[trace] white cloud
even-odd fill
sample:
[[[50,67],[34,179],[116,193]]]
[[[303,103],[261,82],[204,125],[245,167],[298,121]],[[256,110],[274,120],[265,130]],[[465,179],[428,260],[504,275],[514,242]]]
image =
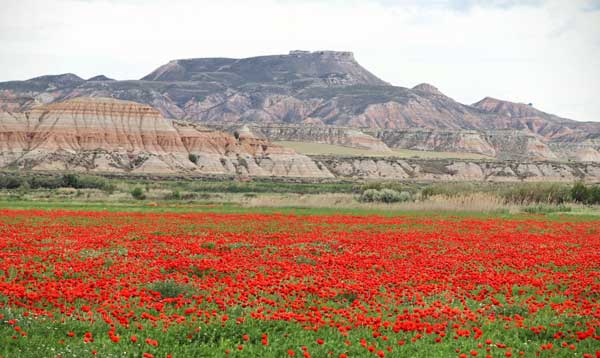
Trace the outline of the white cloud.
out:
[[[196,57],[239,57],[283,53],[293,49],[329,49],[354,51],[359,62],[383,79],[396,85],[411,87],[421,82],[430,82],[460,102],[472,103],[487,95],[520,102],[532,102],[541,110],[580,120],[600,120],[600,102],[596,97],[600,90],[600,11],[594,11],[597,1],[535,0],[531,1],[427,0],[345,0],[260,0],[248,1],[124,0],[0,0],[0,80],[24,79],[44,74],[73,72],[85,78],[101,73],[119,79],[139,78],[170,59]]]

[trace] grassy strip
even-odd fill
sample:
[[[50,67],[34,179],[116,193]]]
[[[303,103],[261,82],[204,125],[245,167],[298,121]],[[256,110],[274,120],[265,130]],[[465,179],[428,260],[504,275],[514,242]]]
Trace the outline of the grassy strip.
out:
[[[184,203],[180,201],[160,202],[160,204],[138,201],[107,202],[103,201],[67,201],[49,200],[45,201],[13,200],[0,200],[0,209],[23,210],[62,210],[85,211],[129,212],[162,213],[175,213],[200,212],[230,214],[284,214],[307,215],[346,215],[415,216],[462,217],[491,218],[522,219],[532,218],[560,221],[599,221],[600,211],[593,209],[568,212],[526,213],[491,212],[485,213],[466,210],[458,211],[418,211],[351,208],[326,208],[288,207],[244,207],[236,203]]]

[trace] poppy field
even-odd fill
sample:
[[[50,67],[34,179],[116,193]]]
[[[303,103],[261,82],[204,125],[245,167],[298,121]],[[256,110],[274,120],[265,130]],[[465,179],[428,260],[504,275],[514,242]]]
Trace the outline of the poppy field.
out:
[[[550,220],[536,216],[507,218],[493,217],[335,215],[176,213],[122,213],[70,211],[0,210],[0,357],[336,357],[600,357],[600,221]]]

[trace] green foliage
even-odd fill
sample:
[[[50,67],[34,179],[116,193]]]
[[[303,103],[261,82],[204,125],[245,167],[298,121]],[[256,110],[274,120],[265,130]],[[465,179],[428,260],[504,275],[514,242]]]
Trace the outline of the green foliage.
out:
[[[85,175],[71,174],[65,174],[61,176],[36,175],[22,176],[12,175],[0,176],[0,189],[15,189],[20,187],[28,189],[52,189],[63,188],[86,189],[99,189],[108,192],[113,192],[115,187],[109,180],[101,177]]]
[[[153,283],[148,286],[148,289],[155,292],[159,292],[161,294],[161,298],[175,298],[179,296],[187,293],[188,289],[185,285],[176,282],[172,280],[168,280],[164,281],[158,281]]]
[[[358,199],[361,202],[380,202],[387,203],[404,202],[412,200],[412,197],[410,193],[405,191],[401,192],[391,189],[386,188],[381,190],[373,189],[368,189],[364,191]]]
[[[29,184],[32,189],[56,189],[61,187],[65,187],[62,177],[42,176],[34,176],[27,179]]]
[[[595,204],[600,204],[600,185],[597,185],[590,188],[588,194],[588,199],[590,203]]]
[[[600,204],[600,185],[587,186],[581,182],[577,182],[572,188],[570,192],[573,201],[575,202],[587,204],[594,205]]]
[[[569,212],[573,209],[571,207],[563,205],[559,205],[555,206],[543,204],[538,204],[540,205],[533,206],[529,206],[524,208],[523,211],[528,213],[535,214],[544,214],[558,212]]]
[[[99,189],[108,192],[112,192],[115,190],[115,186],[106,179],[101,177],[95,176],[84,175],[70,174],[64,174],[63,177],[63,185],[67,187],[79,189]]]
[[[573,200],[573,201],[581,203],[585,203],[587,201],[588,197],[589,194],[588,189],[582,182],[576,182],[572,188],[570,193]]]
[[[513,185],[501,193],[501,196],[509,203],[518,204],[520,205],[533,203],[554,204],[561,204],[570,201],[571,197],[570,188],[566,185],[553,183],[551,184],[537,183],[535,184],[527,184]]]
[[[171,194],[172,199],[178,200],[182,198],[181,194],[178,190],[174,190]]]
[[[214,242],[203,242],[201,245],[202,248],[207,249],[214,249],[216,247],[216,243]]]
[[[188,156],[188,159],[195,164],[199,163],[198,162],[198,158],[199,159],[197,155],[192,153],[191,152]]]
[[[20,187],[24,182],[22,178],[14,176],[0,176],[0,189],[16,189]]]
[[[480,192],[486,190],[483,188],[478,188],[475,184],[471,183],[439,183],[430,185],[421,190],[421,197],[424,199],[430,198],[428,197],[439,195],[451,197],[461,195],[468,193]]]
[[[134,199],[141,200],[145,199],[146,197],[142,188],[138,187],[135,187],[131,192],[131,194]]]

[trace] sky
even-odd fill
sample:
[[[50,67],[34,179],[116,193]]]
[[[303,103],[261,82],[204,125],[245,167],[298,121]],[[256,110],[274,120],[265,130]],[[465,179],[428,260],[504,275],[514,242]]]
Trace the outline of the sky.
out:
[[[291,49],[352,51],[360,64],[384,80],[398,86],[411,87],[424,82],[434,85],[447,95],[462,103],[471,104],[487,96],[516,102],[533,103],[536,108],[568,118],[585,121],[600,121],[600,0],[261,0],[0,0],[0,81],[21,80],[47,74],[74,73],[84,78],[100,74],[117,79],[138,79],[172,59],[206,57],[230,57],[235,58],[288,53]]]

